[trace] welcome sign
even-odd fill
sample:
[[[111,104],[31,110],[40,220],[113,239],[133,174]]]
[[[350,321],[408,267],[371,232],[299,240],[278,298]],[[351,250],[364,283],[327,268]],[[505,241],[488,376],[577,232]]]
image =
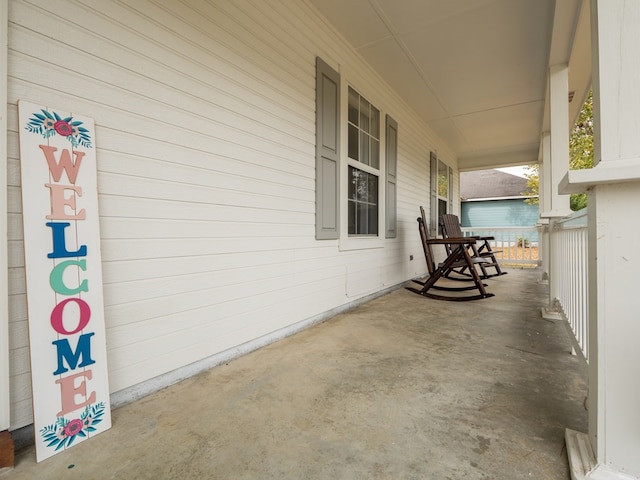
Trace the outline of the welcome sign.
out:
[[[110,428],[111,424],[106,351],[97,193],[97,179],[94,123],[92,119],[57,109],[19,101],[19,121],[24,238],[36,449],[37,461],[41,461],[69,447]]]

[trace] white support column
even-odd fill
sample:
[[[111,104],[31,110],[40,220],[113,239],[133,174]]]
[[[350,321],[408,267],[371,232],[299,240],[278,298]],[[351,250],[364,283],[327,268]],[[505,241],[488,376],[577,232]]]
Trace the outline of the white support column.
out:
[[[597,390],[590,392],[595,408],[589,432],[599,464],[640,478],[640,384],[637,380],[640,363],[640,350],[637,345],[640,335],[638,281],[640,269],[640,227],[638,223],[638,206],[640,202],[640,179],[628,179],[632,181],[616,184],[597,184],[591,197],[595,197],[595,243],[590,256],[594,258],[596,291],[591,328],[595,326],[597,359],[591,367],[590,381],[594,382]],[[594,53],[594,98],[596,153],[597,168],[615,168],[619,162],[640,165],[640,92],[638,88],[640,69],[640,35],[637,27],[640,23],[640,3],[635,0],[593,0],[592,5],[592,29]]]
[[[543,133],[543,139],[542,185],[541,196],[543,200],[540,217],[548,222],[548,236],[545,240],[546,251],[545,256],[548,266],[549,297],[550,303],[543,313],[544,318],[557,319],[561,318],[555,307],[555,301],[558,297],[558,286],[557,279],[554,273],[558,267],[558,257],[554,247],[553,228],[554,219],[561,218],[571,214],[569,196],[560,194],[558,188],[561,180],[568,171],[569,167],[569,116],[568,95],[569,89],[568,68],[566,64],[552,65],[549,69],[549,97],[550,133]]]
[[[548,155],[550,161],[543,161],[547,164],[544,168],[544,196],[547,197],[540,217],[547,218],[563,217],[571,214],[569,196],[558,193],[558,187],[562,179],[569,169],[569,109],[568,94],[569,90],[568,73],[568,66],[563,64],[551,66],[549,70],[549,87],[550,101],[549,105],[551,130],[548,137],[548,145],[543,144],[544,154]],[[547,140],[544,132],[543,141]]]
[[[551,185],[551,152],[550,131],[544,131],[541,136],[538,176],[539,183],[538,187],[539,195],[539,207],[540,217],[538,221],[539,235],[539,244],[542,274],[540,280],[548,283],[550,275],[550,253],[549,244],[550,240],[549,231],[549,218],[543,217],[543,213],[551,211],[551,198],[552,194]]]
[[[596,166],[589,170],[569,172],[560,186],[565,193],[589,190],[589,324],[590,346],[589,381],[589,440],[595,454],[596,466],[585,478],[602,480],[640,478],[640,383],[638,377],[640,362],[640,322],[638,318],[640,303],[638,276],[640,269],[640,224],[637,217],[640,199],[640,91],[638,84],[640,69],[640,4],[637,0],[591,0],[595,147]]]
[[[540,209],[541,215],[552,210],[552,196],[553,192],[551,187],[552,185],[551,158],[551,133],[548,131],[544,131],[541,136],[541,147],[539,167],[539,179]]]

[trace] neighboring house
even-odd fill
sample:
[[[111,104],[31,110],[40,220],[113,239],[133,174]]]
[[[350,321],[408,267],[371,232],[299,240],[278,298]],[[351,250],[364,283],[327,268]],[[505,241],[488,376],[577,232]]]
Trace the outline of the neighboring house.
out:
[[[524,201],[527,197],[521,194],[527,190],[527,179],[522,177],[497,170],[483,170],[479,171],[464,172],[460,173],[461,223],[462,227],[532,227],[538,222],[539,214],[538,204],[529,204]],[[531,237],[532,241],[537,241],[537,234]]]

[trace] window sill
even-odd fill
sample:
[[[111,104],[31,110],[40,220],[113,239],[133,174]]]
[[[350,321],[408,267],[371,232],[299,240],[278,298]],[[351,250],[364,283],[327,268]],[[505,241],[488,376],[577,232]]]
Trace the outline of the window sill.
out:
[[[339,242],[339,251],[347,251],[371,249],[384,248],[384,239],[379,236],[363,237],[354,236],[352,237],[341,238]]]

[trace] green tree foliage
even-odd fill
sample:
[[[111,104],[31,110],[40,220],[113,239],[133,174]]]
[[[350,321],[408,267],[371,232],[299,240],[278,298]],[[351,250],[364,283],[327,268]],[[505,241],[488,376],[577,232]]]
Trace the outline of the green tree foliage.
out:
[[[570,156],[570,169],[573,170],[593,168],[594,159],[593,132],[593,111],[592,92],[590,91],[580,113],[569,140]],[[571,195],[570,206],[573,211],[579,210],[587,206],[587,197],[585,193]]]
[[[570,164],[568,169],[573,170],[592,168],[594,159],[593,142],[593,111],[592,92],[589,92],[575,125],[571,133],[569,141]],[[528,180],[527,185],[527,191],[523,195],[539,195],[539,172],[538,165],[532,165],[528,167],[529,172],[526,175]],[[587,198],[586,194],[572,194],[570,200],[570,210],[577,211],[587,206]],[[525,203],[538,204],[538,197],[526,199]]]
[[[527,179],[527,191],[523,192],[522,195],[529,196],[529,198],[525,199],[525,203],[535,205],[539,203],[539,168],[538,164],[537,164],[527,166],[527,171],[525,175]]]

